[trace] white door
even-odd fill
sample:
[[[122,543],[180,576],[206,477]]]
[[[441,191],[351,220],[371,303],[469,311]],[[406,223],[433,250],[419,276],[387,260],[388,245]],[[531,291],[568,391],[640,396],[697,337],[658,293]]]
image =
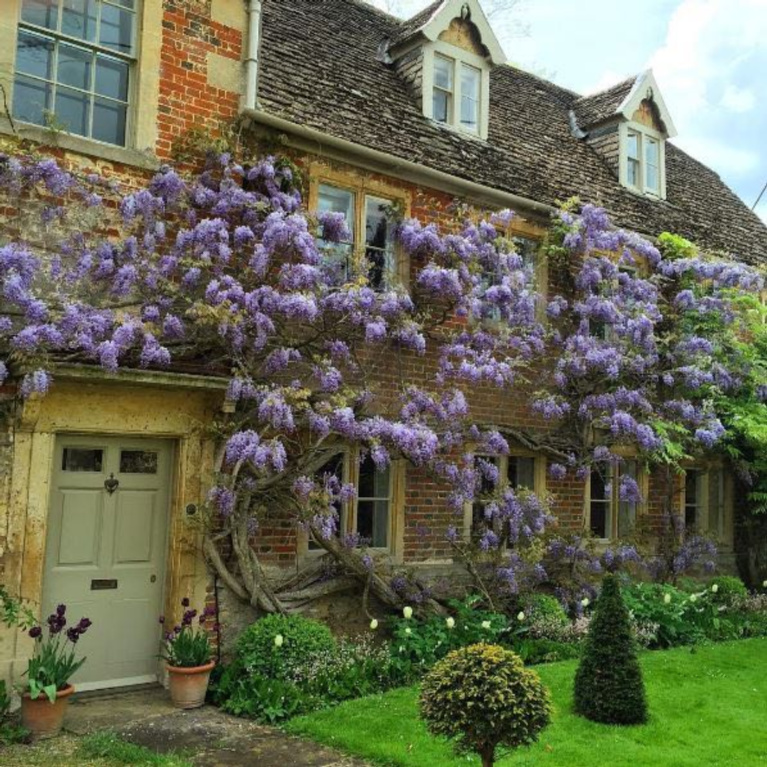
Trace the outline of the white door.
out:
[[[88,437],[59,437],[55,449],[51,508],[49,512],[43,596],[43,620],[62,602],[67,608],[68,626],[87,616],[93,624],[78,644],[78,652],[88,659],[73,680],[80,690],[141,683],[156,680],[161,629],[157,620],[162,608],[168,501],[172,451],[168,442],[126,438]]]

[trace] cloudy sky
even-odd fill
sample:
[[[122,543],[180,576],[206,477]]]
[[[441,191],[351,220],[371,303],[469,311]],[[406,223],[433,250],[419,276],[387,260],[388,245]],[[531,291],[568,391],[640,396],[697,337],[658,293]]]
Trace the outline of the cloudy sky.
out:
[[[582,93],[592,93],[651,66],[679,133],[674,142],[712,168],[752,207],[767,178],[767,0],[644,0],[633,4],[612,0],[590,0],[589,4],[568,0],[481,0],[511,62],[542,74],[556,83]],[[430,0],[369,0],[372,4],[400,16],[409,16],[426,6]],[[767,191],[756,210],[767,222]]]

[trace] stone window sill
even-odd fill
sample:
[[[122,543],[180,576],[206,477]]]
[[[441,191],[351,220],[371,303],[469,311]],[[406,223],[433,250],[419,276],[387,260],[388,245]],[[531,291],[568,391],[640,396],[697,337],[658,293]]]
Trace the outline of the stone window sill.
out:
[[[0,135],[13,136],[39,144],[43,147],[55,148],[115,163],[127,165],[146,170],[156,170],[160,164],[156,157],[149,153],[122,147],[110,145],[105,143],[59,131],[55,131],[31,124],[14,121],[16,132],[12,129],[10,120],[4,115],[0,120]]]

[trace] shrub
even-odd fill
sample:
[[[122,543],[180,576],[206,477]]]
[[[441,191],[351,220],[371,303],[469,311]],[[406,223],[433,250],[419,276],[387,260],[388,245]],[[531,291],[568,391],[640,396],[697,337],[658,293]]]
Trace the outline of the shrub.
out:
[[[690,610],[690,595],[672,586],[649,583],[636,583],[623,588],[623,598],[636,628],[637,635],[642,638],[642,644],[652,648],[664,648],[693,643],[705,638],[702,628]]]
[[[623,600],[616,576],[607,574],[604,579],[601,593],[597,601],[580,664],[575,677],[575,708],[578,713],[594,721],[613,724],[637,724],[647,721],[647,708],[644,685],[638,660],[628,612]]]
[[[728,604],[732,603],[737,598],[743,598],[748,596],[748,591],[745,585],[740,578],[732,576],[717,576],[709,582],[708,587],[712,594],[714,601],[719,603]]]
[[[420,693],[420,713],[432,734],[453,739],[458,752],[474,752],[480,755],[483,767],[494,765],[497,748],[511,749],[536,742],[539,733],[550,721],[551,707],[547,690],[534,672],[525,669],[521,659],[514,653],[496,645],[477,644],[451,652],[425,676]]]
[[[336,642],[328,627],[324,623],[299,616],[288,616],[273,614],[260,619],[248,627],[239,638],[236,645],[236,658],[248,674],[273,679],[287,679],[293,670],[308,662],[317,655],[325,653],[333,653],[336,648]]]
[[[541,638],[539,639],[531,638],[522,640],[515,645],[514,649],[526,665],[532,665],[571,659],[580,657],[580,648],[578,644]]]
[[[526,603],[525,608],[527,631],[527,636],[537,639],[543,639],[558,642],[575,641],[572,624],[560,602],[555,598],[549,595],[540,594],[532,596]]]

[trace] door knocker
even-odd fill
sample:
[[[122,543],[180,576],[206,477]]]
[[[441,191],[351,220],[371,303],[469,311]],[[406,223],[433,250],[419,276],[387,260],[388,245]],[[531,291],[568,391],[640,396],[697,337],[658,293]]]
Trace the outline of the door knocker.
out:
[[[111,495],[116,491],[119,485],[119,481],[113,477],[115,474],[111,473],[109,478],[104,482],[104,486],[108,494]]]

